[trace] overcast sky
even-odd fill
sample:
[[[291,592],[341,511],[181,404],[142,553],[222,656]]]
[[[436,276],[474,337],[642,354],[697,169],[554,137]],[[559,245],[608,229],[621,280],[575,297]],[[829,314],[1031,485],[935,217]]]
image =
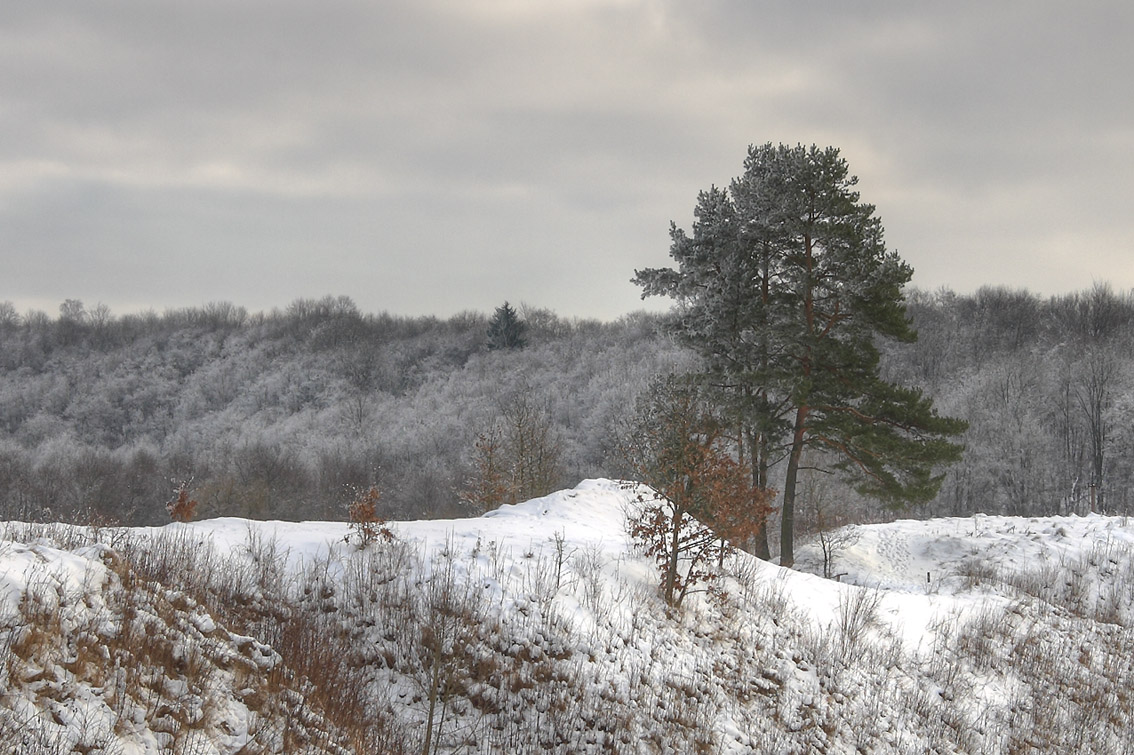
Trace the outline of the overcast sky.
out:
[[[465,309],[488,311],[505,300],[553,309],[561,315],[611,319],[644,306],[630,280],[635,268],[668,265],[669,222],[688,228],[698,191],[738,175],[749,144],[776,142],[838,146],[882,220],[889,245],[915,268],[914,285],[968,292],[986,284],[1025,288],[1048,296],[1108,281],[1118,290],[1134,289],[1134,3],[1113,2],[788,2],[657,0],[180,0],[6,3],[0,29],[0,299],[55,315],[66,297],[107,304],[115,314],[227,300],[260,312],[300,298],[347,294],[365,311],[447,316]]]

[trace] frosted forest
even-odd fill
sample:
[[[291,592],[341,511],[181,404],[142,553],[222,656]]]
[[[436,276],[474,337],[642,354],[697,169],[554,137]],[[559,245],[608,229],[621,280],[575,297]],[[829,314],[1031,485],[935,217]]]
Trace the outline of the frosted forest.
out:
[[[622,477],[616,441],[640,394],[657,375],[694,369],[695,357],[667,334],[666,315],[634,313],[614,322],[567,320],[540,308],[520,305],[526,345],[518,348],[489,348],[488,313],[466,313],[445,320],[361,313],[348,298],[295,301],[280,311],[251,314],[231,303],[214,303],[196,309],[117,316],[74,300],[62,304],[58,317],[0,307],[0,518],[146,525],[169,521],[164,506],[176,484],[191,482],[203,515],[290,519],[342,518],[353,488],[379,486],[383,516],[392,520],[474,515],[459,495],[475,470],[477,439],[522,414],[541,428],[550,454],[538,484],[523,492],[532,498],[592,477]],[[1134,369],[1134,298],[1100,284],[1087,291],[1046,299],[1021,291],[987,288],[970,295],[912,290],[905,298],[918,341],[884,344],[883,376],[922,389],[943,413],[968,420],[963,463],[951,465],[937,497],[901,516],[1034,515],[1128,511],[1134,470]],[[883,520],[896,514],[844,491],[839,512],[827,512],[826,525]],[[823,514],[805,500],[799,514],[801,532],[813,531]]]

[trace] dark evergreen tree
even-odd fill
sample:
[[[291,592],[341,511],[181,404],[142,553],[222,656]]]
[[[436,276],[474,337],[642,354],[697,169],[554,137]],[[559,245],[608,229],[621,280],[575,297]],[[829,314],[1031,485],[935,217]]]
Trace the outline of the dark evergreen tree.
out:
[[[517,313],[506,301],[502,306],[497,307],[487,329],[488,345],[489,349],[510,349],[521,348],[526,345],[526,323],[520,319]]]
[[[964,422],[940,417],[920,392],[888,383],[879,376],[878,337],[911,342],[916,336],[906,317],[902,289],[912,274],[911,268],[884,247],[882,227],[873,206],[860,202],[853,178],[836,148],[768,146],[750,148],[743,175],[726,191],[714,187],[699,196],[692,238],[673,226],[671,254],[679,267],[637,271],[635,279],[646,295],[667,294],[680,302],[677,332],[705,357],[704,381],[716,387],[738,423],[757,485],[772,461],[786,458],[781,521],[781,565],[793,565],[794,509],[800,459],[808,446],[835,452],[837,464],[861,490],[892,506],[931,499],[941,483],[936,467],[958,460],[962,449],[945,438],[964,431]]]

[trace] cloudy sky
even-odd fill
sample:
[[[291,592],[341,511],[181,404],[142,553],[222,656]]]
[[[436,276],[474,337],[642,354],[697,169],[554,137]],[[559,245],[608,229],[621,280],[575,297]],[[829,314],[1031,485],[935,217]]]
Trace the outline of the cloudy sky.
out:
[[[757,2],[750,0],[180,0],[7,3],[0,27],[0,299],[55,314],[66,297],[107,304],[115,314],[228,300],[256,311],[285,306],[295,298],[347,294],[365,311],[446,316],[465,309],[488,311],[505,300],[550,308],[562,315],[611,319],[644,306],[630,280],[635,268],[668,264],[668,222],[688,228],[697,192],[739,174],[748,145],[775,142],[838,146],[882,219],[889,244],[915,268],[914,285],[967,292],[985,284],[1027,288],[1047,296],[1108,281],[1118,290],[1134,289],[1134,5],[1127,1]]]

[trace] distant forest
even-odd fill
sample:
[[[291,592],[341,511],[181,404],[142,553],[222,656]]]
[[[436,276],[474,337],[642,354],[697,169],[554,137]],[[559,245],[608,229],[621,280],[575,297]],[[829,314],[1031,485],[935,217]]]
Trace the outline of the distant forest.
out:
[[[692,369],[695,358],[665,334],[665,315],[635,313],[610,323],[564,319],[546,310],[521,306],[524,345],[491,349],[487,314],[466,313],[447,319],[363,314],[348,297],[296,301],[280,312],[253,314],[228,302],[169,312],[121,315],[69,299],[54,318],[38,311],[20,315],[9,302],[0,303],[0,518],[158,525],[169,520],[165,507],[177,485],[188,485],[199,504],[198,515],[293,519],[342,519],[353,494],[372,485],[381,489],[382,514],[390,519],[448,517],[477,513],[460,502],[486,438],[521,405],[538,413],[556,452],[548,483],[561,488],[586,477],[623,475],[616,442],[640,394],[656,376]],[[949,470],[937,499],[902,516],[968,515],[977,512],[1028,515],[1084,512],[1090,507],[1124,514],[1130,507],[1134,457],[1134,298],[1101,284],[1085,292],[1044,299],[1024,291],[988,287],[970,295],[912,290],[907,295],[909,315],[920,335],[915,344],[883,344],[885,378],[923,389],[943,414],[969,420],[964,461]],[[804,491],[801,533],[811,526],[894,517],[817,474]]]

